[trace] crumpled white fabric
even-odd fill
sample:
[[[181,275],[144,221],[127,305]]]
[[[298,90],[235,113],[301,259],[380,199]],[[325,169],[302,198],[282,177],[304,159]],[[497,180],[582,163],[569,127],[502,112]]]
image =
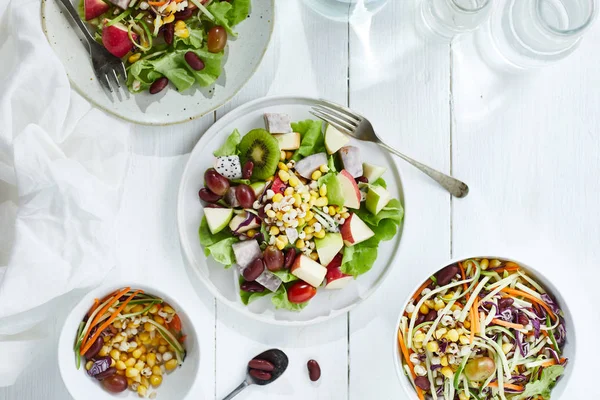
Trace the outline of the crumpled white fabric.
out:
[[[0,0],[0,355],[0,386],[11,385],[31,360],[46,334],[41,321],[53,316],[52,300],[75,289],[99,284],[114,265],[112,254],[113,226],[120,202],[122,182],[128,165],[128,139],[131,126],[96,109],[71,89],[64,68],[53,52],[42,31],[40,0]]]

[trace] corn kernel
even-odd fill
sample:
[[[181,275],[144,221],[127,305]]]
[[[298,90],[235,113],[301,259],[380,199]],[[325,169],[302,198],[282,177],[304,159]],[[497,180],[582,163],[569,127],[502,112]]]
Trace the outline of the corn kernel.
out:
[[[174,370],[177,366],[178,364],[177,359],[172,359],[168,361],[164,364],[164,365],[167,370],[170,371]]]
[[[321,197],[317,199],[314,204],[317,207],[323,207],[327,205],[328,203],[328,198],[326,197]]]
[[[431,352],[435,352],[439,350],[439,346],[437,342],[438,341],[431,341],[426,344],[426,349]]]
[[[140,356],[139,360],[145,362],[146,362],[146,354],[145,356],[144,354]]]
[[[502,346],[502,350],[504,354],[508,354],[512,349],[513,348],[512,344],[508,343],[503,343]]]
[[[320,166],[319,169],[322,173],[325,173],[329,172],[329,167],[325,164],[324,164]]]
[[[281,212],[277,212],[276,214],[276,218],[280,221],[283,219],[283,215],[285,215]]]
[[[116,363],[116,362],[115,360],[111,358],[111,362],[110,367],[115,367]]]
[[[448,358],[445,354],[444,356],[442,356],[440,360],[440,364],[444,367],[448,366],[449,362],[448,364]]]
[[[304,240],[300,239],[298,239],[295,244],[295,246],[299,249],[301,249],[305,247],[305,243]]]
[[[142,342],[142,343],[147,344],[149,343],[150,339],[150,336],[148,332],[143,332],[141,333],[140,333],[138,337],[139,337]],[[147,341],[148,343],[146,343]]]
[[[280,152],[280,160],[282,161],[286,159],[286,152],[282,150]]]
[[[140,304],[136,305],[131,309],[131,312],[136,313],[140,312],[144,310],[144,307]]]
[[[141,372],[144,368],[145,367],[145,363],[141,361],[137,361],[135,365],[134,364],[134,368]]]
[[[279,235],[280,231],[278,227],[276,226],[271,226],[269,230],[269,234],[272,236],[276,236]]]
[[[158,347],[158,351],[161,353],[165,353],[167,351],[167,347],[165,345],[161,345]]]
[[[425,334],[419,331],[414,336],[413,340],[416,342],[423,342],[423,341],[425,338]]]
[[[156,365],[156,355],[153,353],[149,353],[147,356],[146,361],[147,365],[152,368],[153,367]]]
[[[125,365],[129,368],[131,368],[135,365],[136,361],[132,356],[125,361]]]
[[[420,312],[421,313],[425,315],[429,313],[429,311],[430,311],[428,306],[424,304],[422,305],[421,306],[419,310]]]
[[[312,252],[309,257],[313,260],[316,261],[318,260],[318,254],[316,252]]]
[[[294,176],[291,176],[288,182],[289,185],[293,188],[294,188],[298,186],[300,182],[298,178]]]
[[[326,233],[325,230],[320,230],[322,231],[316,232],[314,233],[314,237],[321,239],[325,237]]]
[[[311,174],[311,179],[317,181],[322,175],[321,171],[317,170]]]
[[[422,349],[423,345],[422,346],[422,342],[416,342],[412,345],[417,349]]]
[[[289,171],[289,169],[286,164],[282,163],[284,162],[279,162],[278,165],[278,169],[280,170],[287,171],[285,172]]]
[[[453,377],[454,374],[452,370],[449,366],[444,366],[441,370],[440,372],[447,378],[449,379]]]
[[[151,332],[155,330],[157,328],[154,325],[148,322],[147,322],[145,323],[144,324],[144,330],[148,332]]]
[[[282,201],[283,199],[283,195],[281,193],[277,193],[273,196],[272,200],[274,203],[278,203]]]
[[[469,321],[465,321],[463,324],[465,328],[469,329],[471,325]]]
[[[137,389],[137,394],[138,392],[139,397],[145,397],[147,392],[147,387],[143,385],[139,385]]]
[[[295,152],[290,151],[286,151],[286,159],[291,159],[293,157],[294,153]]]
[[[112,358],[116,360],[120,359],[120,355],[121,355],[120,351],[116,349],[112,349],[110,352],[111,359]]]
[[[292,196],[294,193],[294,189],[291,187],[289,187],[285,189],[284,194],[287,196]]]
[[[436,299],[435,301],[434,308],[437,312],[445,307],[445,303],[443,301]]]
[[[446,334],[446,338],[451,341],[454,342],[458,341],[459,337],[459,335],[456,329],[452,329]]]
[[[459,392],[458,397],[459,395],[459,400],[467,400],[469,399],[469,395],[467,394],[463,391],[464,392]]]
[[[88,360],[85,366],[86,370],[90,371],[89,370],[92,368],[93,364],[93,361],[90,360],[89,362]]]
[[[287,172],[283,170],[280,170],[278,173],[279,178],[284,182],[287,182],[289,180],[290,176],[291,175]]]
[[[99,352],[98,354],[103,357],[109,354],[110,348],[109,346],[103,346]]]
[[[304,218],[298,218],[297,221],[298,222],[298,226],[303,226],[306,222]]]
[[[307,241],[311,241],[309,240],[313,239],[314,235],[312,233],[310,234],[306,234],[304,240]]]
[[[311,221],[314,217],[314,213],[312,211],[308,210],[307,212],[306,210],[305,220],[307,221]],[[308,233],[313,233],[311,232],[305,232]]]
[[[496,268],[501,266],[501,261],[497,259],[495,259],[491,261],[489,265],[492,268]]]
[[[327,187],[326,185],[322,185],[319,189],[319,192],[320,196],[326,196],[327,194]]]
[[[188,38],[190,35],[189,31],[186,27],[186,29],[179,30],[175,30],[174,35],[181,38]]]
[[[187,27],[184,21],[182,20],[178,20],[175,24],[174,29],[177,30],[185,29]]]
[[[162,376],[162,371],[160,367],[161,366],[155,365],[156,366],[152,367],[152,373],[153,375]]]
[[[166,24],[173,22],[175,18],[175,15],[173,14],[171,14],[163,18],[163,23]]]
[[[164,325],[165,321],[164,320],[161,316],[157,315],[155,316],[154,317],[154,321],[162,325]]]
[[[119,360],[118,360],[115,365],[116,369],[119,370],[126,370],[127,367],[123,361]]]
[[[275,211],[271,210],[272,209],[266,211],[266,215],[270,218],[275,218],[276,216],[276,215]]]
[[[140,349],[137,349],[132,352],[132,356],[137,359],[139,359],[141,357],[142,353]]]
[[[157,387],[161,385],[162,381],[162,376],[158,375],[151,375],[149,381],[150,379],[150,383],[153,387]]]
[[[113,324],[113,325],[116,329],[120,329],[122,328],[122,324],[121,321],[115,321]]]
[[[277,239],[276,239],[275,243],[276,247],[280,250],[283,250],[287,244],[282,241]]]
[[[152,314],[156,314],[158,312],[159,308],[157,304],[153,304],[149,310],[149,313]]]
[[[462,345],[466,345],[470,343],[470,339],[466,336],[465,335],[461,335],[459,338],[459,341]]]
[[[137,369],[132,367],[126,369],[126,377],[131,378],[135,378],[133,377],[139,376],[139,372],[141,372]]]
[[[480,266],[482,270],[487,270],[489,266],[489,260],[487,259],[482,259],[480,262]]]
[[[124,362],[128,360],[129,359],[129,355],[125,353],[121,353],[120,360]]]
[[[435,337],[438,339],[440,339],[447,333],[447,329],[445,328],[438,328],[435,333]]]
[[[341,217],[345,219],[348,219],[350,216],[351,215],[347,212],[343,212],[342,214],[341,212]]]
[[[134,53],[136,54],[132,54],[128,59],[128,62],[132,64],[139,60],[141,58],[141,54],[139,53]]]

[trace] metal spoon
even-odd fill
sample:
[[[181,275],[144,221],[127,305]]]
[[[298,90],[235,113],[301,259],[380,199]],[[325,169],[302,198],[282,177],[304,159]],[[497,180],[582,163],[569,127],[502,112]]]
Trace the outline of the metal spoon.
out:
[[[247,387],[253,384],[264,386],[271,383],[283,374],[287,368],[289,363],[287,355],[282,351],[278,349],[270,349],[254,357],[254,359],[259,359],[271,362],[275,366],[274,370],[270,372],[271,376],[270,380],[263,380],[255,378],[249,374],[250,368],[247,368],[247,374],[245,380],[227,396],[222,400],[230,400]]]

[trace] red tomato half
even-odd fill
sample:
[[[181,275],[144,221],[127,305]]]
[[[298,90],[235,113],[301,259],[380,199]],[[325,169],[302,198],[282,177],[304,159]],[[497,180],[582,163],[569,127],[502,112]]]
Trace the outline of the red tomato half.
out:
[[[304,281],[298,281],[288,288],[287,297],[288,295],[288,300],[292,303],[302,303],[307,301],[314,297],[318,290]]]

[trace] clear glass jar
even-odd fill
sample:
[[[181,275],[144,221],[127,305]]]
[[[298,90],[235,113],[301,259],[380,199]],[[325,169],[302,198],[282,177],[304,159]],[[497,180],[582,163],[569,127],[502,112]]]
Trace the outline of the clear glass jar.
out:
[[[492,5],[492,0],[422,0],[417,9],[418,15],[418,19],[425,29],[430,32],[441,38],[450,39],[458,34],[471,31],[477,28],[488,18]]]
[[[336,21],[345,22],[353,19],[353,15],[357,14],[359,18],[364,18],[366,16],[371,16],[378,12],[386,4],[388,0],[304,0],[304,3],[318,13],[328,18]]]

